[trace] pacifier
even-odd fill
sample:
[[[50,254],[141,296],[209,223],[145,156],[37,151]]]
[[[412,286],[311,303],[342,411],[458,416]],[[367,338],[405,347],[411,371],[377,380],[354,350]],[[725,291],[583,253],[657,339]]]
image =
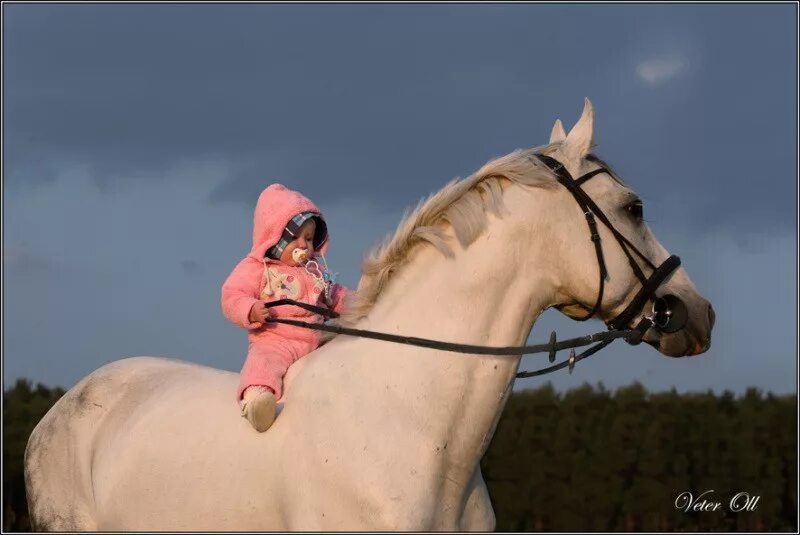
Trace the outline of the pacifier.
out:
[[[292,253],[292,259],[298,264],[302,264],[308,260],[309,256],[307,249],[295,248]]]

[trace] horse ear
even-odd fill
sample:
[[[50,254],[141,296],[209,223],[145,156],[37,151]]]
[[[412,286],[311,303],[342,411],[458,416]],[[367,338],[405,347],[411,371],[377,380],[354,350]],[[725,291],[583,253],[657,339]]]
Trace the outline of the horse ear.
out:
[[[561,142],[565,140],[567,136],[562,123],[559,118],[557,119],[551,131],[549,143]]]
[[[580,160],[588,154],[592,146],[594,114],[593,107],[589,99],[585,97],[585,105],[581,117],[566,137],[565,146],[572,155]]]

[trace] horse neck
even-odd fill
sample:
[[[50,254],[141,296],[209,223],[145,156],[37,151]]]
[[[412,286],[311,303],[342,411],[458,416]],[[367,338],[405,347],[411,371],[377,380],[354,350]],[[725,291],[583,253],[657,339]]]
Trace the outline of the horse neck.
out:
[[[455,258],[447,259],[431,246],[419,247],[395,276],[360,327],[374,330],[468,344],[502,346],[523,345],[537,317],[552,303],[553,285],[541,259],[545,251],[519,251],[509,245],[508,222],[491,217],[488,230],[464,250],[453,239]],[[363,342],[373,344],[368,352],[373,360],[375,373],[386,373],[398,390],[408,392],[408,396],[398,398],[396,402],[406,406],[396,408],[418,420],[411,423],[416,433],[421,432],[440,447],[446,446],[453,465],[470,472],[483,454],[504,405],[521,357],[469,355],[376,342]]]

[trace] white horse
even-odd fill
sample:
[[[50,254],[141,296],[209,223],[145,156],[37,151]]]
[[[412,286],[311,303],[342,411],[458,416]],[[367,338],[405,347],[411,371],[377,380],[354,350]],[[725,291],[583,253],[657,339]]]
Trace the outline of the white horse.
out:
[[[294,365],[289,371],[277,421],[269,431],[257,434],[240,415],[235,399],[238,374],[165,358],[139,357],[110,362],[78,382],[45,416],[30,436],[24,462],[30,514],[36,530],[146,530],[150,531],[351,530],[493,530],[496,520],[479,466],[513,384],[520,357],[468,355],[339,335]],[[343,324],[378,331],[470,344],[501,346],[524,344],[538,315],[551,306],[576,319],[593,306],[598,292],[598,265],[581,208],[534,154],[541,153],[559,160],[575,177],[598,167],[597,160],[586,158],[592,145],[593,111],[587,98],[581,118],[567,136],[557,120],[546,148],[519,150],[490,162],[468,178],[450,183],[404,218],[394,235],[365,258],[362,279]],[[657,291],[679,296],[689,309],[686,328],[669,335],[651,328],[643,339],[669,357],[699,354],[709,347],[714,312],[680,268]],[[631,209],[636,194],[608,171],[582,186],[623,235],[657,265],[670,255]],[[599,228],[609,276],[598,316],[607,320],[620,312],[641,287],[616,240],[604,225]]]

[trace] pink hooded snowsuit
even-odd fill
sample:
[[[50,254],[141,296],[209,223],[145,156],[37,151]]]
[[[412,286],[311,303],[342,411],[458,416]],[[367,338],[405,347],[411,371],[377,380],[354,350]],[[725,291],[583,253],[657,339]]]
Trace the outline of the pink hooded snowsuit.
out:
[[[265,256],[266,251],[279,241],[286,225],[296,214],[308,211],[321,215],[319,208],[308,198],[279,184],[272,184],[259,195],[254,215],[253,246],[248,255],[235,267],[222,286],[221,301],[223,315],[236,325],[248,329],[249,349],[240,377],[237,399],[241,399],[244,391],[249,386],[260,385],[272,388],[277,399],[281,399],[283,378],[290,365],[318,347],[320,332],[290,325],[269,323],[253,323],[249,321],[249,313],[254,303],[260,300],[267,301],[288,298],[341,312],[346,288],[337,284],[330,284],[330,303],[326,302],[323,285],[301,266],[291,266]],[[292,305],[282,305],[269,309],[272,317],[281,317],[310,322],[320,322],[324,320],[321,316]],[[330,241],[327,236],[315,252],[325,254]]]

